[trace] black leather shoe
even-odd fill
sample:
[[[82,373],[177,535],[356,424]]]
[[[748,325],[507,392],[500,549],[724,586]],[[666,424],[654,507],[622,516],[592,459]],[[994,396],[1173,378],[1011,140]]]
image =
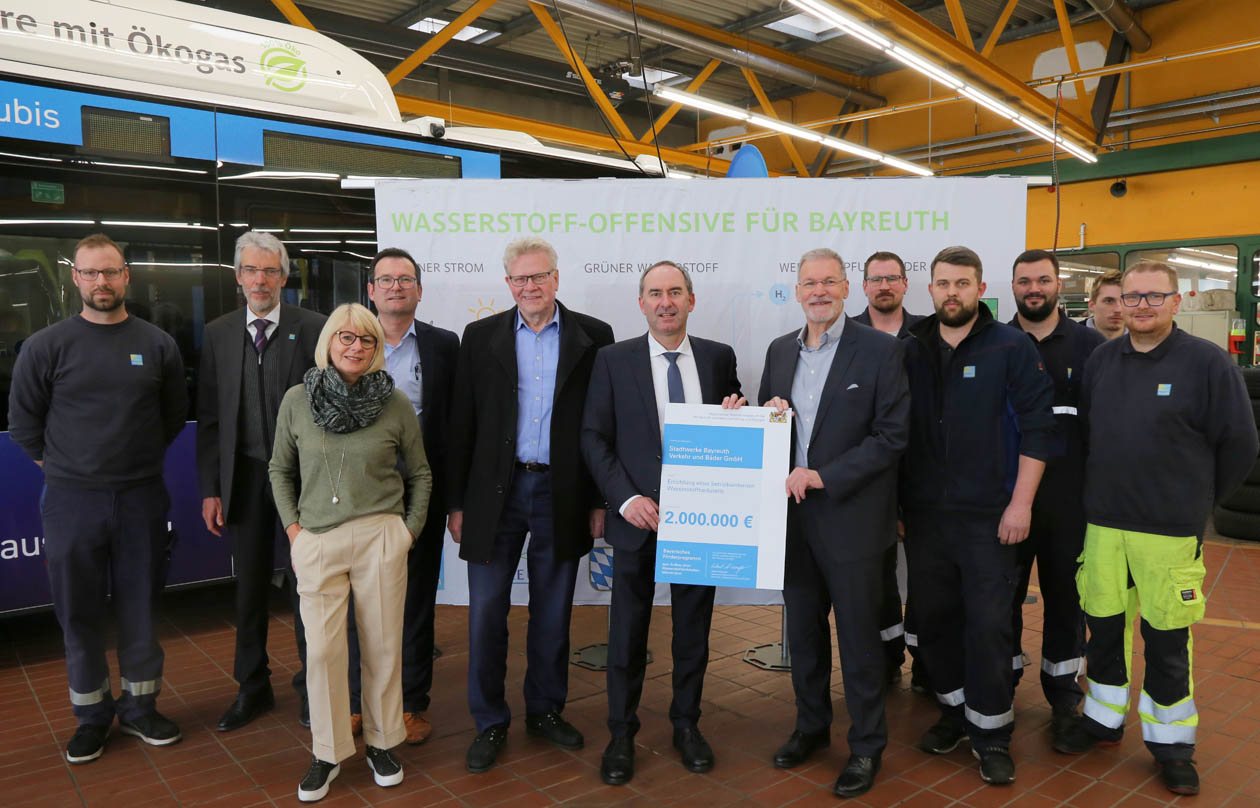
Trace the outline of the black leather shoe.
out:
[[[837,779],[833,789],[836,796],[844,798],[856,797],[870,790],[873,785],[875,777],[880,768],[881,762],[881,756],[867,756],[851,755],[844,769]]]
[[[309,700],[307,696],[302,695],[298,719],[301,726],[309,729],[311,725],[309,709]]]
[[[568,750],[581,750],[584,746],[584,739],[582,733],[571,724],[563,719],[559,712],[553,711],[543,714],[527,715],[525,721],[527,734],[542,738],[559,747]]]
[[[711,770],[714,765],[714,756],[711,748],[697,727],[675,728],[673,735],[673,745],[680,753],[682,762],[685,768],[694,773],[703,773]]]
[[[490,727],[478,735],[470,746],[466,755],[466,767],[469,772],[480,773],[487,771],[495,765],[498,754],[506,742],[508,728],[506,724],[499,724]]]
[[[806,733],[798,731],[794,731],[788,740],[776,751],[773,761],[774,768],[789,769],[796,767],[810,758],[816,750],[828,747],[830,743],[830,734],[828,729],[815,733]]]
[[[1169,760],[1156,762],[1160,770],[1162,782],[1171,793],[1182,795],[1195,795],[1200,792],[1200,784],[1199,777],[1193,760]]]
[[[918,744],[920,749],[931,754],[943,755],[953,751],[967,734],[961,722],[949,716],[942,716],[940,720],[923,734]]]
[[[634,744],[631,738],[624,736],[616,736],[611,739],[604,752],[601,760],[600,775],[602,781],[609,785],[624,785],[632,779],[634,774]]]
[[[217,725],[217,730],[221,732],[229,732],[245,726],[264,713],[273,709],[275,705],[274,693],[269,689],[258,694],[250,696],[239,694],[233,703],[221,717]]]

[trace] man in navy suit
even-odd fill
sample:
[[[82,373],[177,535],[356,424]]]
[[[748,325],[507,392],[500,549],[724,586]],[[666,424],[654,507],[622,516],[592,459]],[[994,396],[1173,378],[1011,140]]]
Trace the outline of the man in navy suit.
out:
[[[774,756],[775,767],[793,768],[830,743],[832,662],[829,613],[834,609],[846,704],[852,722],[848,733],[850,756],[833,789],[839,797],[854,797],[871,789],[888,738],[883,698],[885,678],[880,632],[884,556],[895,540],[897,463],[908,441],[910,400],[900,343],[894,338],[844,317],[844,301],[849,292],[842,259],[833,250],[822,248],[808,251],[799,262],[796,297],[805,313],[805,326],[775,339],[768,348],[759,396],[765,406],[794,410],[792,470],[785,482],[789,503],[783,592],[797,708],[796,730]]]
[[[428,519],[408,554],[408,575],[403,624],[402,667],[404,723],[408,745],[422,744],[433,729],[423,714],[430,704],[429,692],[433,679],[434,611],[445,532],[445,463],[448,452],[450,407],[459,343],[456,333],[419,321],[415,316],[424,291],[414,258],[401,248],[385,248],[373,258],[367,290],[385,335],[386,369],[398,389],[405,393],[421,423],[425,451],[433,477]],[[356,736],[362,728],[360,660],[356,623],[352,612],[349,625],[351,724]]]
[[[689,272],[671,261],[661,261],[648,268],[640,278],[639,305],[648,323],[648,334],[604,348],[597,354],[592,372],[581,438],[582,453],[607,504],[606,539],[615,550],[607,673],[610,741],[602,757],[601,779],[612,786],[627,783],[634,775],[634,737],[641,725],[636,715],[645,676],[648,631],[655,588],[654,577],[664,411],[667,403],[743,405],[732,347],[687,335],[686,321],[696,302]],[[713,586],[673,584],[671,590],[673,625],[673,700],[669,713],[674,729],[673,741],[686,768],[699,774],[714,767],[713,753],[698,727],[714,595]]]

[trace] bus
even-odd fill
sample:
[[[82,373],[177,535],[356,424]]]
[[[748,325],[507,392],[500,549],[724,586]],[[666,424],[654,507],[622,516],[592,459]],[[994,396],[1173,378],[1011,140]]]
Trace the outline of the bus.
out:
[[[167,0],[133,0],[124,6],[85,0],[10,0],[0,15],[0,614],[43,608],[51,603],[40,524],[41,471],[8,437],[8,398],[16,356],[31,333],[79,312],[81,303],[70,276],[72,246],[88,232],[105,232],[123,246],[131,272],[127,310],[171,333],[182,353],[190,402],[196,401],[198,359],[205,323],[244,305],[232,269],[235,239],[248,229],[272,232],[285,243],[291,260],[283,302],[327,313],[342,302],[364,302],[368,265],[377,248],[372,184],[380,178],[451,178],[644,176],[662,169],[628,160],[549,147],[518,133],[462,129],[431,119],[404,122],[383,75],[361,56],[314,31]],[[174,536],[168,585],[185,586],[232,578],[230,544],[203,528],[196,472],[194,405],[165,462]]]

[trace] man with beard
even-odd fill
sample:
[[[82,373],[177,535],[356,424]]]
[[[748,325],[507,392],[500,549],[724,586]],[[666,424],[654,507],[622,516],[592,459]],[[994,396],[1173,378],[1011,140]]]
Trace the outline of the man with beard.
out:
[[[906,649],[912,657],[911,676],[911,689],[923,695],[930,695],[931,687],[927,673],[918,653],[918,640],[911,595],[908,586],[903,624],[902,605],[897,579],[898,545],[894,542],[886,551],[883,568],[884,595],[881,613],[881,629],[886,665],[885,679],[890,683],[899,682]],[[894,252],[878,251],[867,258],[864,265],[863,290],[868,300],[868,307],[861,313],[853,317],[854,321],[900,338],[907,336],[911,326],[923,319],[922,315],[911,314],[903,308],[903,299],[909,287],[903,260]]]
[[[900,501],[906,528],[905,544],[919,627],[920,648],[943,712],[940,720],[920,739],[921,750],[946,755],[968,735],[984,782],[1003,785],[1014,781],[1014,765],[1009,753],[1013,725],[1011,652],[1013,645],[1010,611],[1016,583],[1016,545],[1028,536],[1034,497],[1053,443],[1052,385],[1030,340],[1017,330],[997,322],[981,299],[985,288],[980,258],[967,247],[949,247],[932,260],[930,289],[936,313],[913,326],[906,342],[906,364],[911,386],[911,435],[902,468]]]
[[[166,449],[183,428],[188,408],[183,366],[175,340],[156,327],[128,314],[125,301],[130,275],[121,247],[106,235],[96,233],[81,240],[74,250],[72,275],[83,302],[82,313],[38,331],[26,341],[16,363],[10,397],[10,435],[44,471],[45,485],[41,506],[47,564],[55,613],[63,631],[71,703],[78,726],[65,751],[69,763],[85,763],[101,756],[115,715],[121,731],[153,745],[169,745],[181,740],[178,726],[155,709],[165,659],[155,632],[155,605],[167,574],[170,534],[167,527],[169,497],[162,478]],[[117,622],[121,696],[114,702],[107,659],[105,617],[111,607]]]
[[[223,733],[239,729],[275,706],[267,648],[271,579],[276,566],[276,544],[289,545],[274,502],[268,472],[281,400],[288,388],[302,383],[303,375],[315,362],[315,344],[326,320],[322,315],[279,302],[290,269],[285,245],[271,233],[250,230],[238,237],[234,253],[235,277],[247,305],[216,318],[206,326],[201,350],[198,398],[197,453],[203,520],[208,531],[217,536],[226,533],[231,545],[236,576],[234,677],[238,684],[238,695],[220,718],[216,728]],[[291,681],[300,698],[299,723],[310,726],[305,683],[305,633],[298,606],[297,583],[291,565],[284,564],[300,666]]]
[[[1087,650],[1088,690],[1081,719],[1069,736],[1055,743],[1056,751],[1081,755],[1096,744],[1113,745],[1121,740],[1129,711],[1130,677],[1134,609],[1140,604],[1145,663],[1138,707],[1143,739],[1158,764],[1164,786],[1174,794],[1198,794],[1199,779],[1193,759],[1199,718],[1194,691],[1191,627],[1205,615],[1203,532],[1214,503],[1230,495],[1255,463],[1258,440],[1245,385],[1234,359],[1212,343],[1184,332],[1173,322],[1181,300],[1178,274],[1167,264],[1141,261],[1124,271],[1121,289],[1128,335],[1104,343],[1089,359],[1081,386],[1081,411],[1090,429],[1084,509],[1088,520],[1078,584],[1089,630]]]
[[[1121,284],[1122,274],[1119,269],[1108,271],[1093,279],[1088,306],[1091,316],[1084,321],[1084,326],[1097,330],[1108,340],[1122,335],[1126,332],[1121,299]]]
[[[1029,538],[1018,545],[1019,582],[1013,602],[1014,678],[1016,686],[1022,676],[1022,609],[1035,559],[1044,606],[1040,675],[1043,692],[1052,709],[1052,732],[1057,742],[1075,725],[1083,693],[1077,681],[1084,664],[1085,625],[1075,582],[1077,559],[1083,548],[1085,525],[1083,490],[1085,463],[1084,432],[1078,411],[1080,385],[1087,358],[1105,339],[1101,333],[1071,320],[1057,307],[1061,287],[1058,258],[1045,250],[1028,250],[1014,260],[1012,286],[1018,314],[1009,324],[1024,331],[1034,342],[1054,387],[1053,411],[1057,427],[1058,449],[1048,462],[1033,504]]]

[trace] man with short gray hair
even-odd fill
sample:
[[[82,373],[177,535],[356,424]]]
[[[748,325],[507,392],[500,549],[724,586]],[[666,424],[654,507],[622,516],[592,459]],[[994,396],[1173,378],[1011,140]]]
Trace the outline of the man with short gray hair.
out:
[[[326,317],[280,301],[290,266],[284,244],[271,233],[249,230],[238,238],[235,248],[235,276],[247,306],[217,318],[206,326],[200,360],[197,441],[198,469],[205,526],[213,535],[230,537],[237,581],[234,677],[240,686],[237,697],[218,722],[218,731],[239,729],[274,706],[266,648],[270,578],[277,565],[277,542],[287,551],[288,543],[272,498],[268,472],[279,405],[285,391],[302,381],[303,373],[314,364],[315,343]],[[291,567],[285,563],[301,668],[292,681],[301,698],[299,721],[309,726],[305,686],[305,640]]]
[[[603,533],[603,509],[579,450],[579,435],[591,370],[597,349],[614,341],[610,325],[569,309],[556,300],[559,276],[555,249],[542,238],[526,237],[510,242],[505,251],[505,281],[517,305],[509,310],[468,324],[461,342],[451,403],[448,500],[450,532],[468,566],[469,616],[468,700],[478,733],[466,754],[466,769],[475,773],[489,771],[505,743],[512,714],[505,696],[510,599],[526,535],[531,536],[527,555],[530,616],[524,686],[526,731],[565,749],[582,749],[583,734],[561,716],[567,699],[570,616],[578,563]]]

